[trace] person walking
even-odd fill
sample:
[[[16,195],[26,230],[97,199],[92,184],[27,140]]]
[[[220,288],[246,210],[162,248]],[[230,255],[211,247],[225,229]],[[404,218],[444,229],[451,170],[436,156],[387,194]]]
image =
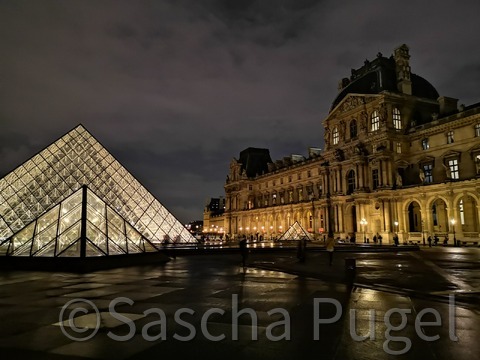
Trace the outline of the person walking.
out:
[[[334,238],[329,236],[326,241],[326,251],[328,252],[329,256],[329,266],[332,266],[333,260],[333,255],[335,243],[335,239]]]
[[[240,239],[239,245],[240,251],[242,258],[242,265],[244,270],[245,270],[247,261],[248,254],[247,241],[245,234],[241,240]]]
[[[297,254],[297,258],[298,258],[300,262],[305,262],[306,254],[306,240],[307,239],[303,238],[299,240],[298,239]]]
[[[432,245],[432,239],[431,235],[429,235],[427,240],[429,245],[430,248]]]

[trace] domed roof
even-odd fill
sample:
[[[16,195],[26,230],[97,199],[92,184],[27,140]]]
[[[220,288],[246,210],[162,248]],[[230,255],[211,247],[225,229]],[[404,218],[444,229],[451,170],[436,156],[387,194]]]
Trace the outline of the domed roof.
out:
[[[355,93],[360,94],[377,94],[383,91],[388,91],[397,93],[401,93],[397,87],[397,82],[395,66],[395,61],[393,56],[386,58],[379,54],[375,60],[371,62],[366,60],[364,66],[357,70],[352,69],[352,76],[348,79],[343,79],[343,83],[348,85],[343,87],[332,103],[330,112],[349,94]],[[412,95],[419,97],[436,100],[439,96],[437,90],[425,79],[415,74],[411,74],[412,90]]]

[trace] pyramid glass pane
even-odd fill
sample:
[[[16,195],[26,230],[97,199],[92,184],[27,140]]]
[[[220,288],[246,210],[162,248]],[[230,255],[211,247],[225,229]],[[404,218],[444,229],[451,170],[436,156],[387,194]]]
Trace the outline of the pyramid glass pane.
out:
[[[35,256],[37,255],[38,251],[42,249],[45,245],[51,243],[53,240],[55,246],[56,239],[57,235],[57,223],[54,223],[49,227],[44,230],[40,233],[34,236],[32,250],[32,255]]]
[[[26,227],[16,234],[11,240],[10,253],[14,255],[29,255],[31,248],[31,240],[32,240],[35,227],[35,223],[31,223]]]
[[[52,240],[36,252],[34,255],[37,256],[53,257],[55,253],[56,240]]]
[[[62,257],[80,257],[81,242],[79,239],[71,244],[64,250],[62,252],[58,252],[57,250],[57,256]]]
[[[87,221],[87,238],[93,243],[106,253],[108,253],[107,237],[105,233],[94,225],[89,221]]]
[[[86,255],[87,257],[98,256],[102,256],[106,255],[105,253],[100,250],[102,249],[100,249],[94,245],[94,244],[87,240],[86,249]]]

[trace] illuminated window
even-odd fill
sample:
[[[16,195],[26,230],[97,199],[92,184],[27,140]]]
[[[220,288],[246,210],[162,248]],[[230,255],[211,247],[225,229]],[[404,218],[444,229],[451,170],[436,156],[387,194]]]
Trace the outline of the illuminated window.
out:
[[[376,110],[372,113],[371,118],[371,132],[379,130],[379,125],[380,121],[379,114],[377,110]]]
[[[475,135],[476,137],[480,137],[480,124],[476,124],[475,127]]]
[[[452,160],[448,160],[448,165],[450,172],[451,179],[459,179],[459,170],[458,159],[450,159]]]
[[[339,143],[339,132],[337,127],[336,126],[333,130],[333,144],[336,145]]]
[[[424,150],[430,149],[429,148],[429,140],[428,138],[424,138],[425,139],[422,139],[421,143],[423,151]]]
[[[401,116],[400,112],[398,108],[394,108],[393,111],[393,125],[396,130],[400,130],[402,129],[402,125]]]
[[[450,144],[454,143],[454,135],[453,131],[449,131],[447,134],[447,144]]]
[[[429,163],[431,164],[424,164],[422,167],[424,172],[425,178],[424,183],[432,183],[433,181],[433,164]]]
[[[356,120],[351,120],[350,125],[350,138],[356,138],[357,136],[357,124]]]
[[[402,152],[402,146],[401,142],[396,142],[396,153],[401,154]]]

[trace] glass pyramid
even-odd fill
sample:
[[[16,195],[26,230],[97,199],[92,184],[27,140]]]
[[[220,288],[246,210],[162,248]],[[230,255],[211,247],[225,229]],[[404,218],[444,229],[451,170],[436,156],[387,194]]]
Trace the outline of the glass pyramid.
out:
[[[29,232],[33,231],[41,237],[52,238],[55,231],[57,237],[63,235],[73,240],[75,228],[69,228],[72,235],[62,233],[66,229],[54,228],[48,219],[58,217],[55,213],[75,193],[85,185],[88,187],[91,199],[95,198],[106,205],[112,215],[107,215],[108,221],[124,221],[124,228],[118,228],[114,230],[136,231],[151,244],[159,244],[167,240],[177,243],[193,243],[197,241],[182,224],[151,194],[81,125],[79,125],[4,177],[0,181],[0,242],[1,246],[0,253],[5,253],[6,246],[13,242],[15,237],[24,232],[23,239],[27,239]],[[42,254],[50,256],[61,253],[54,249],[44,249]],[[87,251],[95,252],[101,246],[99,238],[96,244],[94,240],[90,240],[97,248],[87,247]],[[16,244],[10,254],[24,254]],[[41,229],[41,221],[51,224],[40,231],[36,227],[38,223]],[[115,243],[119,254],[125,249],[123,245]],[[50,236],[42,230],[51,231]]]
[[[300,240],[304,238],[307,238],[308,240],[312,240],[312,238],[310,234],[296,221],[295,223],[290,226],[284,234],[280,236],[279,240]]]
[[[77,257],[128,254],[153,251],[157,251],[156,247],[136,230],[108,205],[87,188],[84,186],[39,217],[8,239],[5,243],[7,255],[20,256],[48,256]]]

